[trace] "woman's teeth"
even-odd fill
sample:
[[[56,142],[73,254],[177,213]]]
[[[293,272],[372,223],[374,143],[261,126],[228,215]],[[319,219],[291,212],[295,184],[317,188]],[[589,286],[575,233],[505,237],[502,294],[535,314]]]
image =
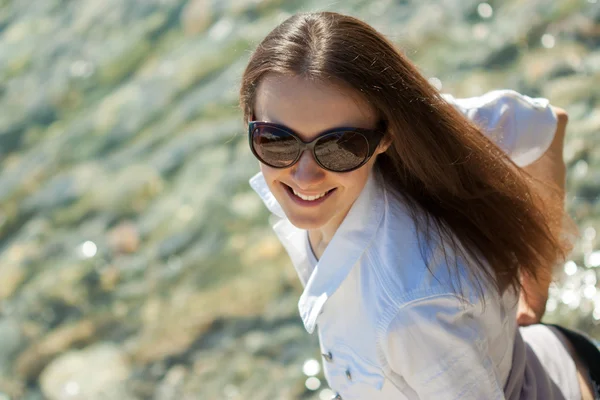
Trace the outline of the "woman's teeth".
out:
[[[326,192],[324,192],[318,195],[314,196],[306,196],[299,193],[292,189],[294,194],[302,199],[306,201],[313,201],[318,199],[322,197],[328,193]]]

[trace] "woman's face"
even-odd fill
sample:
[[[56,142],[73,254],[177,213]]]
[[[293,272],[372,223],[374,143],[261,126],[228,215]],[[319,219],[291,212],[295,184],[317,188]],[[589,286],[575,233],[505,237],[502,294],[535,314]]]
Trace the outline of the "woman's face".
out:
[[[325,130],[337,127],[352,127],[370,129],[376,129],[378,121],[375,111],[356,93],[350,89],[336,85],[312,82],[299,77],[294,77],[271,74],[264,77],[258,86],[255,108],[255,119],[284,125],[298,133],[302,140],[309,141]],[[282,169],[273,168],[261,163],[260,167],[269,188],[292,224],[301,229],[313,230],[326,227],[337,228],[364,187],[377,155],[385,151],[386,146],[380,145],[374,155],[365,165],[351,172],[337,173],[322,169],[315,161],[311,152],[305,151],[298,162],[291,167]],[[306,198],[324,195],[323,197],[311,201]]]

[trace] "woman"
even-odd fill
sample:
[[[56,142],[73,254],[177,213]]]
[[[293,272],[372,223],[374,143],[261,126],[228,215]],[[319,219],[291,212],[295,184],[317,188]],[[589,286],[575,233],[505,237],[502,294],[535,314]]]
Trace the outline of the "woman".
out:
[[[570,351],[567,339],[554,327],[538,324],[518,328],[516,316],[522,276],[525,294],[535,323],[543,311],[550,266],[563,259],[567,246],[559,240],[562,200],[556,191],[537,198],[529,189],[530,180],[520,167],[541,161],[546,150],[562,140],[565,122],[543,99],[532,99],[510,91],[498,91],[479,98],[460,100],[440,96],[394,46],[367,24],[348,16],[327,12],[294,15],[272,31],[257,47],[244,73],[239,99],[249,128],[250,147],[260,162],[261,171],[250,183],[278,218],[273,227],[292,260],[305,289],[299,301],[300,314],[308,332],[318,331],[326,378],[339,399],[593,399],[586,366]],[[561,174],[559,164],[552,178]],[[482,130],[499,144],[481,134]]]

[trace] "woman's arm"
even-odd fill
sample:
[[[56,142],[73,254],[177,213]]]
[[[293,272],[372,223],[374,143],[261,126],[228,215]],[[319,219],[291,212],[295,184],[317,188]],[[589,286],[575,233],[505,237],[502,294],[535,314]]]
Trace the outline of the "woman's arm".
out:
[[[564,110],[556,107],[552,108],[557,117],[557,125],[553,140],[547,151],[537,160],[522,169],[535,179],[531,184],[532,190],[540,195],[541,207],[544,201],[560,201],[564,208],[566,169],[563,156],[564,141],[568,116]],[[545,311],[546,302],[548,298],[548,290],[551,282],[554,265],[547,265],[540,277],[539,281],[535,281],[531,277],[523,275],[521,279],[523,290],[520,297],[517,315],[517,323],[522,326],[539,323]]]
[[[556,196],[556,190],[558,190],[564,202],[566,169],[563,157],[564,140],[568,121],[568,116],[564,109],[551,106],[557,117],[557,126],[555,131],[553,140],[548,149],[539,159],[528,165],[523,167],[524,170],[535,178],[541,182],[534,188],[544,197],[551,196]]]
[[[461,99],[448,95],[442,96],[459,111],[481,128],[482,132],[502,148],[517,165],[535,179],[531,184],[532,190],[540,195],[542,201],[561,202],[564,209],[565,169],[563,153],[565,130],[568,119],[566,112],[559,108],[551,106],[546,99],[532,98],[510,90],[496,90],[477,97]],[[538,282],[526,276],[520,277],[524,288],[521,293],[520,306],[517,316],[520,326],[539,322],[544,312],[554,265],[548,265],[543,267]]]

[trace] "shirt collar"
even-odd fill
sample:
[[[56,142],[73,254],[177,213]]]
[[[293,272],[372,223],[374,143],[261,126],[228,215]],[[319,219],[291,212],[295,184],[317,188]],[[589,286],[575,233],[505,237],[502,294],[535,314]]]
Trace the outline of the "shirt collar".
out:
[[[308,259],[307,248],[307,231],[296,227],[287,219],[283,210],[269,189],[262,173],[258,173],[250,179],[250,185],[257,193],[263,201],[267,208],[272,214],[270,222],[272,227],[289,256],[304,287],[305,287],[312,271],[312,266]]]
[[[251,187],[255,190],[260,197],[262,199],[268,210],[280,218],[285,218],[285,215],[280,205],[275,198],[268,187],[263,175],[261,171],[251,178],[249,182]]]
[[[319,315],[326,302],[339,287],[371,242],[384,215],[385,199],[385,191],[380,182],[379,177],[374,167],[371,172],[363,189],[346,216],[317,264],[308,277],[304,274],[308,267],[308,259],[306,243],[306,231],[293,226],[285,216],[281,207],[269,190],[261,172],[254,176],[250,181],[251,186],[260,196],[269,210],[281,219],[275,223],[273,227],[287,251],[305,287],[298,304],[300,314],[306,329],[309,333],[313,332]]]

